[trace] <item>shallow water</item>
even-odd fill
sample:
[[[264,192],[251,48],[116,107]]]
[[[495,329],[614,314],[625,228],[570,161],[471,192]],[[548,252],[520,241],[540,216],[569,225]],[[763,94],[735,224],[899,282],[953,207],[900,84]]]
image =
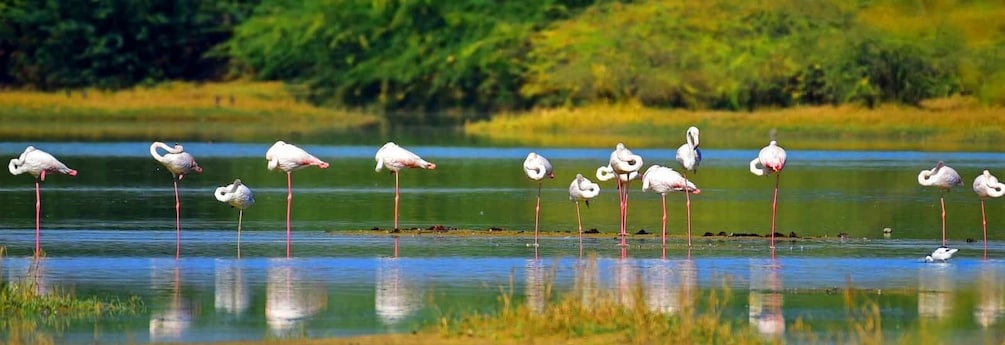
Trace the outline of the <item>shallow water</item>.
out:
[[[358,236],[339,231],[392,227],[394,175],[373,172],[376,146],[302,146],[333,165],[327,170],[311,168],[294,172],[292,259],[285,259],[285,175],[265,169],[264,153],[270,143],[185,143],[205,171],[181,180],[182,259],[175,261],[174,204],[170,176],[147,154],[149,143],[32,143],[80,172],[77,177],[51,176],[42,184],[42,246],[48,255],[33,272],[30,257],[34,243],[34,187],[30,177],[3,175],[0,180],[0,242],[9,255],[1,260],[3,280],[38,279],[44,288],[69,289],[82,296],[140,296],[151,309],[141,316],[107,320],[74,320],[67,328],[44,328],[60,343],[105,343],[314,337],[410,331],[441,316],[496,308],[500,288],[511,284],[520,302],[543,306],[542,282],[553,281],[558,292],[568,292],[585,278],[599,290],[617,293],[644,286],[650,307],[673,313],[684,296],[691,304],[728,277],[734,293],[729,315],[769,334],[800,319],[824,327],[845,321],[840,289],[850,285],[875,297],[891,334],[925,325],[967,340],[1000,342],[1005,301],[1005,245],[1001,240],[1001,202],[988,200],[990,249],[984,261],[979,202],[968,185],[982,169],[1002,170],[1005,153],[841,152],[791,150],[779,193],[778,232],[829,239],[780,242],[776,261],[770,260],[765,239],[729,240],[700,236],[704,233],[768,233],[773,178],[759,178],[746,171],[755,150],[707,150],[695,181],[703,191],[692,199],[695,246],[689,258],[681,237],[674,237],[664,260],[657,235],[632,235],[624,258],[616,245],[617,199],[613,184],[602,183],[602,195],[582,209],[584,228],[595,228],[611,237],[586,240],[583,256],[597,258],[594,270],[580,260],[574,204],[568,201],[567,186],[577,171],[593,179],[593,171],[606,162],[611,150],[424,146],[408,147],[439,166],[434,171],[408,171],[401,173],[401,225],[406,228],[438,225],[479,230],[495,227],[532,232],[536,184],[524,177],[520,163],[532,149],[552,159],[557,179],[543,182],[541,229],[568,235],[542,238],[536,261],[530,237],[466,238],[425,235],[400,237],[399,258],[393,258],[394,240],[388,235]],[[915,176],[941,159],[964,175],[965,186],[946,194],[949,245],[962,249],[949,264],[923,264],[921,259],[940,243],[939,192],[919,186]],[[241,245],[242,259],[236,259],[236,211],[213,199],[212,190],[239,177],[254,190],[257,203],[245,212]],[[659,196],[642,192],[637,181],[630,190],[629,231],[659,232],[661,212]],[[685,230],[684,196],[669,194],[669,233],[680,236]],[[647,162],[671,165],[673,150],[637,149]],[[0,143],[2,156],[15,157],[29,143]],[[891,238],[881,236],[885,226],[894,229]]]

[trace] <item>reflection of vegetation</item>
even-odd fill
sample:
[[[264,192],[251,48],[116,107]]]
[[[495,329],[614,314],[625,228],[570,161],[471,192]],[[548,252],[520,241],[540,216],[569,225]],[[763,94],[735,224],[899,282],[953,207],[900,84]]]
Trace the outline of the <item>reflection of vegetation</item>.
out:
[[[970,150],[993,149],[1005,141],[1001,128],[1005,128],[1005,118],[999,116],[1005,108],[979,106],[971,99],[957,97],[923,102],[921,107],[886,105],[873,109],[850,105],[838,106],[800,107],[744,113],[713,111],[663,110],[636,105],[605,105],[537,110],[526,113],[497,116],[490,121],[469,123],[465,127],[466,133],[497,141],[546,146],[613,147],[618,141],[634,147],[667,147],[678,144],[688,126],[697,125],[707,137],[702,146],[712,148],[759,147],[765,145],[770,129],[778,129],[780,143],[787,148],[812,149],[895,149]]]
[[[196,85],[184,83],[172,83],[150,88],[138,88],[115,92],[93,92],[72,94],[13,91],[0,93],[0,116],[5,120],[0,134],[8,139],[54,137],[79,140],[173,138],[177,139],[248,140],[262,136],[271,137],[279,131],[307,133],[348,129],[380,125],[380,120],[372,115],[336,111],[320,108],[295,100],[290,91],[279,83],[261,83],[234,82],[230,83]],[[49,123],[45,126],[38,126],[39,121]]]

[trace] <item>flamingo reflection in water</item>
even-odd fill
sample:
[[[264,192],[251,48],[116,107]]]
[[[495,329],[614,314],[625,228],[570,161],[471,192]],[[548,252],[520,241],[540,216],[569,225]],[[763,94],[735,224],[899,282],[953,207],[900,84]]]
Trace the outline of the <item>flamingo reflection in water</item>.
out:
[[[526,263],[525,286],[525,293],[529,310],[538,314],[543,314],[550,299],[551,292],[550,287],[551,285],[549,281],[553,277],[548,273],[549,268],[543,264],[540,260],[534,259],[528,259]]]
[[[980,274],[978,278],[978,299],[973,311],[974,317],[978,324],[985,328],[990,328],[999,322],[1005,314],[1005,267],[998,263],[992,263],[986,262],[979,266]]]
[[[151,314],[149,325],[149,334],[152,342],[165,341],[177,341],[182,340],[184,334],[191,326],[194,315],[194,302],[182,296],[181,269],[179,263],[175,262],[168,268],[154,266],[151,270],[151,289],[156,291],[166,286],[169,287],[169,296],[166,303]]]
[[[675,315],[692,311],[698,291],[697,280],[697,268],[693,260],[689,258],[680,260],[667,260],[663,259],[651,260],[647,268],[645,279],[645,290],[646,304],[651,311],[671,315]]]
[[[217,259],[215,263],[215,277],[214,306],[217,311],[235,315],[241,315],[247,310],[250,304],[250,289],[247,281],[244,275],[244,268],[240,261],[221,259]]]
[[[378,263],[375,288],[375,310],[378,317],[385,325],[394,325],[400,323],[421,307],[421,294],[405,275],[405,271],[400,260],[393,258],[378,259]]]
[[[918,291],[918,312],[920,316],[926,318],[941,319],[949,316],[953,309],[953,304],[954,294],[956,289],[955,285],[956,273],[955,266],[947,263],[922,265],[919,272]]]
[[[771,338],[780,338],[785,332],[786,326],[783,314],[784,298],[782,294],[783,283],[780,273],[781,267],[778,261],[773,258],[767,261],[761,260],[750,260],[750,289],[748,299],[748,319],[751,325],[762,335]]]
[[[282,262],[268,267],[267,272],[265,317],[268,325],[274,335],[281,337],[289,335],[294,326],[319,312],[327,307],[328,301],[327,290],[322,282],[308,280],[307,267],[295,267]]]

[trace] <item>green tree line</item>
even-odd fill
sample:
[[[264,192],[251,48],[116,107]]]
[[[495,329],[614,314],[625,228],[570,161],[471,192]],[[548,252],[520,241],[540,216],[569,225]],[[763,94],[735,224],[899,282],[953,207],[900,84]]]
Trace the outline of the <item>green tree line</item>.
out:
[[[462,122],[495,111],[544,106],[633,101],[656,107],[745,110],[768,106],[894,102],[917,105],[921,100],[958,94],[973,95],[989,104],[1005,104],[1005,4],[991,0],[793,0],[759,1],[728,0],[686,1],[522,0],[518,1],[358,0],[161,1],[139,0],[77,1],[11,0],[0,5],[0,85],[48,90],[90,86],[117,88],[172,79],[209,80],[238,77],[285,81],[303,90],[299,96],[317,104],[378,110],[410,122]]]

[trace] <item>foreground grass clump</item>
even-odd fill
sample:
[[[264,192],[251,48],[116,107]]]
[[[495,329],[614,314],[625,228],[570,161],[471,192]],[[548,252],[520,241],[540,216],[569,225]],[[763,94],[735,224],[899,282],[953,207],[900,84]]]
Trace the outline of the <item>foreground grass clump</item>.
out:
[[[29,91],[0,91],[0,117],[4,122],[0,134],[8,139],[57,138],[85,140],[106,139],[146,139],[152,136],[196,140],[249,140],[294,132],[304,134],[379,126],[383,121],[376,115],[320,108],[298,100],[295,89],[278,82],[239,82],[196,84],[175,82],[112,92],[95,90],[49,93]]]
[[[631,147],[675,147],[683,142],[686,128],[693,125],[702,129],[702,148],[757,148],[766,144],[770,130],[777,129],[779,142],[787,148],[813,149],[952,150],[970,151],[992,149],[1005,143],[1005,118],[1000,116],[1005,108],[984,106],[969,98],[955,97],[923,102],[920,107],[886,104],[872,109],[855,105],[802,107],[757,110],[752,112],[703,111],[656,109],[635,104],[596,105],[573,108],[540,109],[524,113],[503,114],[486,121],[465,124],[465,133],[504,143],[541,146],[611,147],[619,141]]]

